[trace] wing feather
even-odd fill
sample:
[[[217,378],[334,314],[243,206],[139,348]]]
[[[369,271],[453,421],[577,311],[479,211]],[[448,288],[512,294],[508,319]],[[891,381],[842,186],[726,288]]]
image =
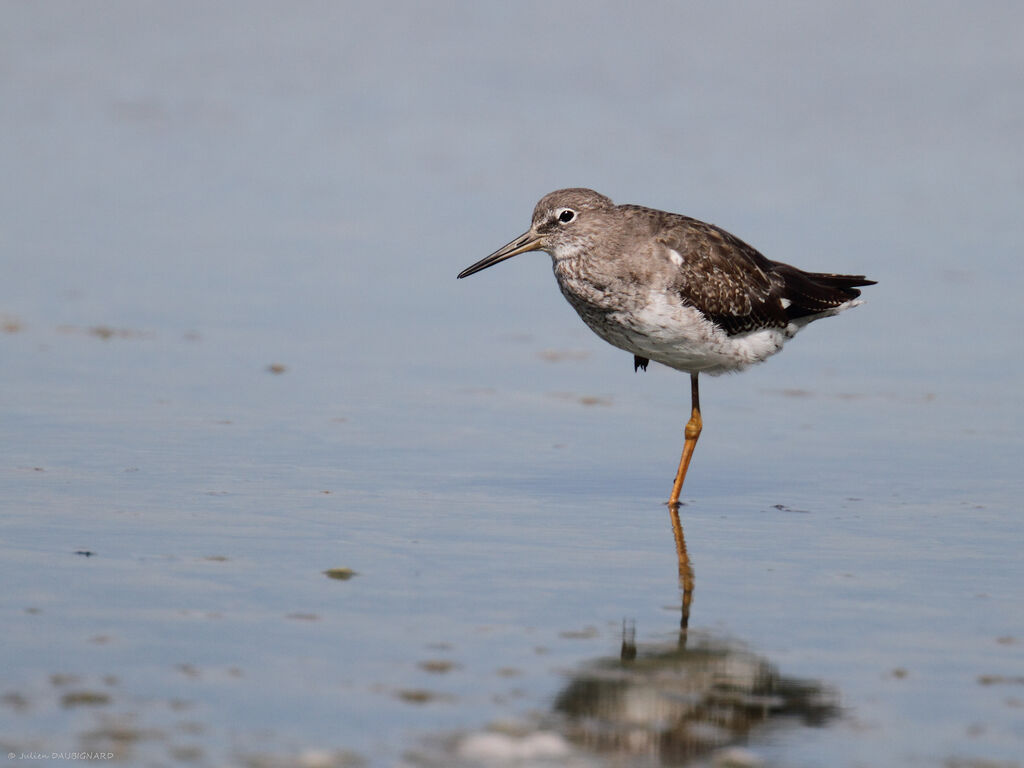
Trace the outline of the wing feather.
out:
[[[780,262],[771,261],[753,247],[720,227],[688,217],[636,206],[624,206],[628,217],[636,217],[635,224],[643,220],[655,237],[656,257],[669,260],[677,265],[676,278],[670,287],[678,292],[684,302],[698,310],[730,335],[766,328],[783,328],[794,320],[826,314],[861,294],[857,287],[875,284],[862,276],[807,272]]]
[[[687,217],[673,215],[671,225],[663,229],[657,239],[660,246],[674,251],[682,257],[675,288],[686,303],[696,308],[731,335],[760,328],[783,327],[789,322],[784,304],[781,300],[783,284],[773,273],[773,264],[755,249],[721,228]]]

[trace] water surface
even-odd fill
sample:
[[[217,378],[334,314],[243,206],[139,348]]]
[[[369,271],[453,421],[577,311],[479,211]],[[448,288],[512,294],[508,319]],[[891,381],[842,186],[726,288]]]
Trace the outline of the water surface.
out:
[[[1024,749],[1024,570],[1020,556],[1020,265],[1023,197],[1021,12],[1013,6],[653,4],[627,10],[612,4],[299,5],[55,4],[5,4],[0,25],[0,238],[3,386],[0,401],[1,754],[103,752],[131,765],[529,765],[1018,766]],[[703,429],[676,532],[665,505],[688,411],[687,378],[659,367],[634,374],[630,357],[593,337],[558,294],[544,254],[528,254],[462,282],[454,274],[526,228],[534,201],[552,189],[571,185],[717,222],[776,258],[812,270],[862,272],[879,281],[863,307],[807,328],[780,356],[746,373],[702,382]]]

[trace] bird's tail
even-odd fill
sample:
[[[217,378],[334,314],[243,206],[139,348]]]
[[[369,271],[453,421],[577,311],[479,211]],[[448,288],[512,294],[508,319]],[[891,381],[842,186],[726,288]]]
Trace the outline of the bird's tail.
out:
[[[862,275],[849,275],[807,272],[787,265],[780,265],[775,271],[785,279],[786,294],[792,303],[786,310],[791,321],[814,316],[832,314],[843,309],[860,296],[858,288],[876,284]]]
[[[875,285],[878,281],[871,280],[862,275],[846,275],[830,273],[823,273],[803,272],[805,276],[814,282],[821,283],[840,290],[847,290],[851,292],[850,298],[856,298],[861,293],[855,288]]]

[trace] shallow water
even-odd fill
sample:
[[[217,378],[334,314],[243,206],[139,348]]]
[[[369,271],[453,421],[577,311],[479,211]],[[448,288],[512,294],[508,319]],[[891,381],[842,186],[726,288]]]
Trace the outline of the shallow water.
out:
[[[1020,328],[1023,72],[1017,7],[676,5],[548,4],[351,7],[249,3],[244,16],[222,7],[113,3],[6,4],[0,11],[0,164],[9,183],[0,186],[0,342],[4,364],[0,410],[1,754],[104,753],[132,765],[526,765],[1019,766],[1024,748],[1024,568],[1021,558]],[[806,329],[780,356],[744,374],[702,381],[705,428],[686,484],[678,540],[665,507],[689,403],[686,377],[659,367],[634,375],[631,358],[590,335],[557,292],[544,254],[528,254],[462,282],[453,275],[526,228],[536,198],[570,184],[716,221],[776,258],[810,269],[862,272],[878,280],[863,307]]]

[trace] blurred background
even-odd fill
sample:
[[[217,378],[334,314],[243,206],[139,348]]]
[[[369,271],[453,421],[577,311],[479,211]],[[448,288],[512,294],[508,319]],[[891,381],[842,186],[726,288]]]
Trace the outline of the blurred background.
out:
[[[0,4],[0,302],[0,578],[4,644],[0,744],[13,754],[98,749],[131,764],[638,764],[1017,766],[1023,749],[1024,569],[1020,560],[1022,251],[1024,247],[1024,10],[1016,3],[604,3],[257,3],[59,2]],[[619,749],[580,733],[579,679],[620,654],[624,621],[635,628],[641,659],[677,659],[680,595],[678,547],[665,508],[689,406],[687,377],[657,366],[635,375],[630,356],[593,337],[558,293],[545,254],[528,254],[462,282],[454,275],[524,230],[541,195],[568,185],[715,222],[780,262],[878,279],[862,307],[809,328],[764,366],[702,383],[705,429],[684,490],[682,521],[696,585],[690,625],[716,665],[740,646],[744,664],[827,694],[828,702],[692,740],[693,750]],[[698,731],[653,705],[639,727]],[[639,676],[628,683],[653,701],[678,700]]]

